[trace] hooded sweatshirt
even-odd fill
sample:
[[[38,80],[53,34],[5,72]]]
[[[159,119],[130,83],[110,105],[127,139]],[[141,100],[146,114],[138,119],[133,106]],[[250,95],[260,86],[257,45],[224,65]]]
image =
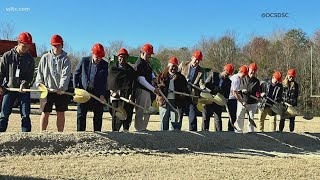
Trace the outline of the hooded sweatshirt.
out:
[[[60,89],[64,91],[66,91],[68,88],[69,83],[71,75],[71,62],[68,57],[66,52],[62,51],[62,54],[61,54],[57,56],[53,54],[52,50],[51,49],[48,53],[44,54],[40,60],[38,68],[38,72],[36,78],[36,84],[38,87],[39,83],[41,83],[45,85],[47,87],[51,89]]]

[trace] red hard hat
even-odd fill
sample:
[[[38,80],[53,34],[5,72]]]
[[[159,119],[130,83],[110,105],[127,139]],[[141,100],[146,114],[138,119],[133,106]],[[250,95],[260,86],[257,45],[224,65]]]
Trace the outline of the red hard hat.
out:
[[[143,51],[150,54],[154,54],[153,50],[153,46],[150,44],[144,44],[142,48],[141,47],[141,51]]]
[[[249,66],[249,68],[253,70],[253,71],[257,71],[258,68],[256,63],[251,63]]]
[[[287,75],[290,76],[295,77],[296,75],[296,71],[294,69],[290,69],[289,71],[288,69]]]
[[[104,47],[100,44],[98,43],[94,45],[92,49],[92,53],[98,57],[101,58],[105,56],[105,54]]]
[[[243,73],[244,75],[248,75],[248,67],[246,65],[242,65],[239,69],[239,72]]]
[[[227,64],[224,66],[224,70],[229,74],[232,75],[234,71],[234,68],[232,64]]]
[[[200,50],[196,50],[193,54],[192,56],[196,58],[198,60],[202,60],[203,56],[202,52]]]
[[[282,80],[282,76],[280,71],[276,71],[273,73],[273,77],[279,82],[283,81]]]
[[[62,45],[63,44],[63,40],[61,36],[56,34],[52,36],[51,41],[51,45],[55,46],[56,45]]]
[[[22,42],[20,43],[28,44],[32,44],[33,42],[32,41],[32,37],[30,33],[26,32],[22,32],[18,37],[18,41]]]
[[[175,57],[171,57],[168,62],[169,63],[176,65],[178,65],[178,59]]]
[[[121,48],[118,52],[117,56],[121,55],[121,54],[125,55],[129,55],[127,50],[125,48]]]

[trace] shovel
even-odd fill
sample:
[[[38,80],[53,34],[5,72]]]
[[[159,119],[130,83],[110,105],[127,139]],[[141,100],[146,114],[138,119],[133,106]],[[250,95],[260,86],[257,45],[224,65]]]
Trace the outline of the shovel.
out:
[[[40,83],[38,87],[38,89],[28,89],[12,88],[6,88],[7,90],[11,91],[22,92],[20,91],[29,92],[40,92],[40,98],[43,99],[47,97],[48,91],[45,85]]]
[[[176,115],[175,120],[175,122],[171,122],[172,126],[173,126],[174,130],[180,130],[181,128],[180,123],[176,120],[180,120],[180,115],[177,109],[176,110],[166,97],[160,89],[159,92],[161,96],[162,96],[171,108],[172,108]]]
[[[200,96],[197,96],[185,93],[172,90],[169,89],[169,92],[173,92],[172,93],[185,96],[197,98],[200,98]]]
[[[142,113],[147,114],[156,114],[157,112],[158,111],[154,110],[151,108],[150,107],[147,109],[135,103],[130,100],[123,97],[121,97],[119,98],[125,102],[138,107],[144,110],[144,112]]]
[[[86,90],[78,88],[75,88],[74,93],[63,91],[61,91],[61,93],[66,95],[73,96],[73,101],[79,103],[85,103],[91,99],[90,95]],[[48,89],[50,93],[51,92],[57,93],[59,91],[55,89]]]
[[[121,120],[126,120],[127,118],[127,114],[126,112],[122,107],[116,108],[112,106],[106,102],[101,100],[101,99],[94,95],[88,92],[88,93],[90,96],[91,97],[95,99],[101,103],[114,110],[115,110],[115,116],[119,118]]]
[[[295,116],[302,115],[304,119],[308,120],[312,120],[314,116],[313,115],[312,113],[309,114],[301,111],[295,107],[288,103],[284,102],[285,105],[287,106],[286,113],[290,115],[291,116]]]
[[[314,116],[311,113],[309,114],[306,113],[301,111],[290,104],[285,102],[283,103],[287,106],[286,113],[292,116],[295,116],[302,115],[304,119],[308,120],[312,120]],[[284,109],[284,108],[281,103],[279,103],[272,99],[268,97],[267,98],[267,99],[274,103],[275,104],[277,105],[275,106],[281,106],[282,109]]]

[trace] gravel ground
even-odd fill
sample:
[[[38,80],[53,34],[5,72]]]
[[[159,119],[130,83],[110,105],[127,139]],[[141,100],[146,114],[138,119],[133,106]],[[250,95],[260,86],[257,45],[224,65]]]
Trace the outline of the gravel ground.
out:
[[[78,133],[74,131],[76,123],[75,119],[76,111],[67,111],[66,133],[55,133],[55,115],[51,116],[47,132],[38,133],[39,115],[35,114],[31,116],[33,128],[32,133],[20,133],[19,114],[12,114],[7,133],[0,133],[0,179],[164,179],[291,179],[320,179],[320,119],[316,118],[310,122],[297,117],[296,133],[262,132],[239,134],[231,132],[202,132],[175,131],[159,132],[159,116],[152,116],[148,128],[152,131],[140,132],[135,132],[131,127],[130,132],[110,132],[111,128],[110,117],[108,113],[104,113],[104,121],[103,132],[92,133],[92,123],[88,120],[88,132]],[[188,128],[186,116],[183,125],[183,131]],[[227,121],[223,120],[223,129],[227,129]],[[92,114],[88,114],[88,119],[92,119]],[[200,126],[202,118],[198,118]],[[268,120],[265,127],[268,128]]]

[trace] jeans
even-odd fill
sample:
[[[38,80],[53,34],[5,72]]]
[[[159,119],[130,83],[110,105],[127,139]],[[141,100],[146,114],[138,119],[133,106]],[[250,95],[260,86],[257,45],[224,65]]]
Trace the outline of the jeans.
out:
[[[295,127],[295,117],[290,117],[288,118],[289,120],[289,128],[290,132],[293,132]],[[279,131],[282,132],[284,128],[285,124],[285,118],[283,117],[282,116],[279,124]]]
[[[171,105],[166,104],[166,107],[159,107],[160,123],[160,129],[161,131],[168,130],[174,130],[174,128],[172,125],[172,123],[176,123],[177,127],[176,128],[180,130],[181,130],[181,123],[176,114],[170,106]],[[177,108],[177,106],[175,106],[174,100],[169,100],[169,101],[173,106],[173,107]],[[182,112],[183,113],[181,108],[177,110],[179,111],[180,116],[183,116]]]
[[[12,111],[13,106],[16,99],[18,99],[20,107],[21,121],[21,126],[22,132],[30,132],[31,130],[30,111],[30,93],[23,93],[7,91],[7,93],[3,95],[2,107],[2,111],[0,115],[0,132],[5,132],[7,129],[9,117]]]

